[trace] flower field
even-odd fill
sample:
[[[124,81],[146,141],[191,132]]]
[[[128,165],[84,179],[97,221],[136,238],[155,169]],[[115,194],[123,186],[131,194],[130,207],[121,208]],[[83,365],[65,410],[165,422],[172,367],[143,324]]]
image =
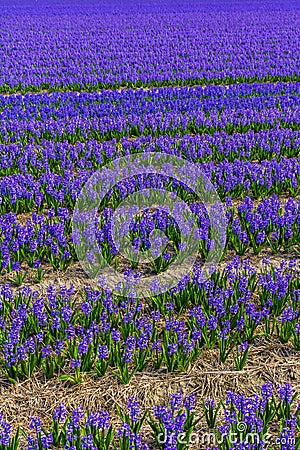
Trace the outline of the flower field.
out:
[[[84,449],[91,450],[199,450],[300,450],[300,27],[300,4],[295,0],[238,0],[134,1],[104,0],[64,1],[0,0],[0,78],[0,450]]]

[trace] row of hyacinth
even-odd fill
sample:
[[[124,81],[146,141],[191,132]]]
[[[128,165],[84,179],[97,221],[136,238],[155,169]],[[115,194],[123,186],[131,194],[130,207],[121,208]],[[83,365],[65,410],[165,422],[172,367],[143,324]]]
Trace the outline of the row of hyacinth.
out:
[[[232,163],[225,161],[215,164],[214,162],[202,163],[198,165],[199,170],[205,175],[215,188],[221,200],[225,201],[226,197],[239,198],[251,195],[252,198],[260,198],[274,194],[280,195],[289,194],[295,197],[300,194],[300,158],[288,158],[282,157],[279,162],[275,158],[270,161],[252,162],[236,160]],[[66,170],[61,175],[46,169],[45,174],[38,171],[35,175],[26,173],[3,176],[0,181],[0,210],[3,214],[8,211],[20,213],[36,210],[40,212],[45,208],[74,207],[77,198],[83,186],[96,171],[89,169],[82,169],[76,173]],[[139,184],[139,188],[143,189],[143,185]]]
[[[198,98],[191,94],[191,98],[184,104],[176,100],[157,102],[147,105],[146,100],[141,101],[141,105],[136,106],[134,97],[125,108],[118,106],[113,99],[107,113],[102,103],[92,98],[90,102],[86,102],[76,94],[64,94],[71,97],[61,104],[54,103],[44,107],[32,107],[31,103],[35,104],[33,99],[24,103],[23,96],[17,105],[12,104],[2,108],[3,120],[0,125],[0,143],[8,144],[19,142],[25,144],[32,141],[36,144],[40,144],[44,139],[59,142],[66,140],[72,144],[89,139],[94,139],[101,141],[115,138],[119,140],[124,136],[136,137],[147,135],[155,137],[162,135],[175,136],[179,133],[188,133],[213,134],[223,130],[230,134],[235,132],[244,133],[250,130],[257,131],[279,127],[299,130],[299,93],[291,94],[283,91],[281,95],[271,97],[267,95],[260,97],[254,96],[243,98],[228,96],[224,95],[221,99],[210,97],[206,99]],[[37,104],[50,97],[40,93],[41,99],[36,99]],[[123,92],[119,95],[127,96]]]
[[[83,89],[95,89],[103,86],[154,85],[175,84],[237,82],[261,80],[299,80],[299,41],[300,37],[298,25],[299,3],[295,0],[251,2],[237,2],[185,1],[141,2],[135,6],[131,1],[122,2],[105,2],[89,1],[74,7],[70,2],[58,2],[54,0],[36,6],[34,1],[3,3],[1,9],[3,17],[0,51],[1,68],[0,85],[3,92],[38,90],[49,88],[78,90]]]
[[[142,89],[138,90],[132,89],[120,90],[102,90],[98,92],[62,93],[64,92],[4,96],[0,95],[0,108],[5,120],[15,119],[23,120],[31,116],[38,121],[44,121],[52,118],[61,119],[70,119],[75,117],[96,118],[103,118],[109,116],[127,116],[150,113],[154,114],[158,112],[162,114],[172,111],[183,114],[189,111],[201,111],[206,112],[226,109],[230,106],[234,109],[251,105],[260,110],[280,106],[284,109],[295,104],[299,95],[300,83],[245,83],[227,86],[215,86],[211,85],[191,87],[173,87]]]
[[[208,398],[197,405],[195,394],[185,395],[180,391],[172,395],[168,405],[160,405],[143,411],[139,404],[138,398],[134,396],[129,397],[126,412],[117,407],[118,426],[107,411],[84,412],[81,406],[69,412],[63,403],[54,409],[51,423],[45,426],[39,416],[31,416],[29,426],[29,434],[21,427],[13,434],[11,425],[0,415],[0,445],[2,450],[15,450],[19,449],[38,450],[57,448],[67,450],[113,450],[150,450],[149,446],[163,450],[185,450],[189,448],[202,448],[220,450],[254,449],[259,450],[270,448],[285,450],[295,450],[299,448],[300,414],[300,404],[295,403],[297,396],[289,384],[283,384],[276,387],[269,383],[262,385],[260,394],[248,397],[244,394],[228,391],[224,402]],[[200,430],[198,425],[201,420],[204,425]]]
[[[50,208],[47,213],[32,212],[23,224],[16,213],[5,213],[0,218],[0,249],[1,271],[14,272],[16,277],[15,281],[22,285],[24,272],[31,269],[39,272],[41,279],[43,265],[51,264],[54,269],[65,269],[78,258],[76,251],[78,245],[88,244],[87,249],[92,250],[91,264],[96,254],[101,253],[109,263],[119,264],[118,246],[121,238],[127,239],[129,251],[150,251],[149,258],[155,272],[159,273],[162,268],[166,269],[181,252],[191,244],[191,239],[198,244],[199,257],[206,258],[209,250],[213,244],[212,233],[214,229],[204,203],[191,201],[187,211],[175,207],[181,205],[180,196],[174,198],[174,211],[165,212],[159,207],[152,212],[148,207],[143,212],[143,217],[137,216],[126,220],[115,236],[116,219],[113,211],[123,198],[134,191],[136,183],[123,182],[112,196],[106,198],[107,205],[103,206],[103,213],[95,225],[95,234],[91,235],[91,242],[87,242],[83,236],[67,208]],[[250,251],[259,254],[264,248],[276,254],[280,251],[293,251],[299,254],[300,221],[299,200],[288,199],[285,204],[275,195],[262,200],[256,205],[248,196],[237,206],[233,206],[231,197],[226,198],[226,214],[224,226],[224,239],[223,258],[228,250],[234,250],[236,254],[243,255]],[[186,235],[182,236],[178,227],[180,223],[186,224]],[[165,238],[154,239],[152,235],[155,231],[164,233]],[[140,179],[139,192],[149,186],[143,184],[143,179]],[[127,266],[137,263],[128,256]],[[157,177],[153,177],[152,189],[157,181]],[[162,244],[166,244],[164,253],[159,252],[164,249]],[[89,224],[82,224],[84,230]],[[194,218],[194,224],[188,223]],[[162,188],[162,183],[156,187]]]
[[[296,261],[282,262],[278,268],[265,261],[265,269],[255,270],[248,262],[235,258],[223,272],[215,271],[207,281],[202,280],[200,265],[195,267],[193,273],[182,276],[177,286],[164,293],[160,293],[159,286],[154,278],[149,298],[142,301],[135,296],[134,289],[125,297],[118,296],[105,286],[105,280],[99,280],[101,290],[86,287],[79,300],[73,288],[49,286],[46,297],[26,286],[16,294],[7,284],[1,288],[0,372],[11,381],[28,378],[37,370],[44,372],[47,379],[60,374],[60,378],[76,383],[81,382],[84,373],[88,372],[101,377],[108,372],[113,374],[123,383],[127,384],[136,372],[141,372],[146,366],[150,371],[163,367],[169,371],[185,371],[207,349],[213,349],[218,352],[220,361],[242,370],[247,362],[253,343],[263,335],[267,342],[275,339],[298,351],[300,350],[300,299],[299,266]],[[124,283],[133,287],[139,275],[128,269],[124,276]]]
[[[132,116],[128,118],[124,116],[120,117],[108,116],[104,118],[87,119],[83,117],[77,116],[69,120],[64,118],[59,120],[51,119],[44,121],[40,121],[30,118],[23,120],[12,119],[1,124],[0,133],[0,144],[8,144],[19,142],[23,144],[32,142],[38,144],[45,140],[59,142],[66,140],[73,145],[78,141],[84,142],[88,139],[103,141],[115,138],[119,140],[123,137],[128,136],[132,138],[148,135],[155,137],[162,135],[175,136],[186,133],[214,134],[223,130],[230,135],[236,132],[245,133],[251,130],[257,132],[267,129],[272,129],[281,124],[282,127],[298,131],[300,127],[299,122],[299,98],[292,107],[288,106],[286,111],[276,107],[258,110],[250,104],[245,107],[234,110],[230,107],[220,112],[216,111],[207,118],[203,111],[189,112],[183,115],[170,112],[163,115],[162,113]]]
[[[185,158],[196,163],[207,163],[213,160],[216,165],[220,162],[238,164],[238,161],[254,161],[261,162],[275,159],[279,162],[282,157],[294,158],[298,156],[300,147],[300,131],[277,127],[269,130],[265,130],[255,133],[252,129],[246,133],[235,133],[231,135],[224,132],[218,132],[213,135],[179,135],[175,137],[163,136],[156,138],[149,136],[143,136],[134,140],[127,137],[121,138],[119,143],[115,140],[100,142],[92,139],[72,145],[68,141],[60,142],[43,141],[43,145],[37,145],[31,143],[23,145],[19,143],[6,145],[0,143],[0,172],[2,176],[6,176],[19,173],[33,175],[34,179],[46,172],[50,172],[63,175],[65,171],[86,170],[98,169],[103,165],[115,158],[129,155],[133,153],[151,152],[158,151]]]

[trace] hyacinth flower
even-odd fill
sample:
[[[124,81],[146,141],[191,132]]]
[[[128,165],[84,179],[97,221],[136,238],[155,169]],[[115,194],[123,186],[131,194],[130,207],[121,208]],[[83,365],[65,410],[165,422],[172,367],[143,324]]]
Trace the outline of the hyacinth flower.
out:
[[[114,439],[115,431],[113,427],[110,422],[110,415],[105,411],[101,411],[99,412],[91,413],[87,415],[85,426],[85,436],[89,436],[93,444],[96,449],[100,448],[104,450],[109,450]]]
[[[218,344],[219,349],[219,353],[220,361],[224,363],[227,359],[235,346],[236,340],[238,333],[232,333],[230,329],[230,321],[228,320],[222,324],[218,333],[217,346]]]
[[[171,315],[171,311],[163,307],[169,303],[169,295],[171,294],[174,305],[174,310],[179,314],[188,307],[192,299],[189,293],[193,294],[192,290],[191,279],[191,274],[187,273],[180,278],[176,286],[171,287],[171,289],[157,298],[150,297],[151,299],[156,306],[165,314]],[[182,248],[185,250],[185,247]]]
[[[68,419],[67,411],[65,405],[61,402],[60,405],[54,409],[52,416],[52,422],[51,433],[53,442],[53,446],[57,447],[65,442],[66,436],[66,430]]]
[[[263,384],[261,388],[261,398],[260,402],[261,404],[259,414],[262,419],[263,423],[263,429],[264,433],[267,433],[269,425],[272,422],[276,415],[276,409],[277,411],[275,396],[274,397],[275,388],[271,382],[266,382],[268,383]]]
[[[115,450],[132,450],[130,449],[139,450],[149,450],[149,449],[148,445],[144,443],[143,445],[141,435],[140,433],[135,433],[130,430],[130,426],[125,422],[124,422],[121,429],[118,430],[118,444],[113,444]]]
[[[142,371],[144,367],[148,364],[147,356],[148,356],[150,352],[150,348],[148,344],[148,337],[146,334],[145,339],[138,340],[136,336],[132,335],[126,339],[124,344],[116,341],[113,352],[114,356],[114,362],[118,372],[114,370],[112,372],[123,384],[128,384],[133,376],[137,371]]]
[[[12,437],[11,429],[11,425],[4,420],[3,414],[0,414],[0,449],[3,450],[17,450],[19,447],[19,443],[20,427],[18,427],[16,431]]]
[[[67,423],[66,432],[65,449],[71,449],[74,445],[77,450],[82,444],[82,440],[85,436],[82,436],[82,432],[84,413],[81,406],[78,408],[73,410],[70,418]]]
[[[162,353],[162,359],[165,363],[167,368],[171,372],[175,370],[186,371],[192,362],[199,356],[202,351],[202,345],[203,345],[201,333],[196,333],[192,330],[187,331],[185,328],[184,322],[170,317],[166,322],[166,326],[163,330],[162,336],[160,342],[160,349]]]
[[[80,383],[82,380],[82,372],[89,371],[93,364],[93,347],[88,340],[84,336],[81,340],[75,337],[67,341],[67,353],[70,358],[70,368],[74,375],[66,374],[59,376],[59,379],[64,380],[68,380],[74,383]]]
[[[298,396],[298,393],[295,393],[289,383],[287,383],[282,385],[278,386],[277,391],[277,393],[279,397],[279,402],[277,402],[277,408],[276,412],[278,419],[282,419],[286,420],[291,418],[291,407],[295,400]]]
[[[194,394],[184,397],[183,396],[181,390],[177,394],[173,394],[170,401],[170,408],[163,406],[157,406],[153,407],[152,415],[150,413],[148,422],[153,431],[153,435],[159,448],[164,449],[175,448],[173,449],[183,450],[189,447],[189,438],[200,419],[195,419],[195,398]]]
[[[147,409],[143,415],[139,406],[138,400],[135,396],[131,396],[128,400],[127,407],[127,411],[125,414],[117,405],[117,410],[120,418],[122,421],[122,427],[118,431],[118,445],[114,444],[114,448],[117,449],[128,450],[132,448],[136,450],[144,450],[148,449],[148,445],[142,442],[143,440],[140,431],[145,419],[148,412]]]
[[[33,438],[30,433],[28,436],[23,430],[24,435],[27,439],[28,444],[27,448],[37,450],[50,449],[53,443],[53,437],[51,432],[47,432],[41,425],[41,421],[40,417],[36,417],[32,416],[30,422],[29,428],[35,432],[35,436]]]
[[[287,306],[283,311],[281,316],[277,318],[276,328],[279,338],[282,343],[287,343],[294,334],[295,337],[295,330],[299,324],[299,320],[300,314],[299,310],[295,310],[292,306]]]
[[[21,286],[23,283],[27,275],[28,271],[23,271],[21,266],[19,262],[17,261],[11,263],[11,274],[9,278],[9,280],[18,286]]]
[[[290,419],[286,419],[286,420],[282,426],[279,434],[277,440],[280,445],[281,450],[296,450],[299,448],[300,442],[299,436],[297,434],[297,417],[293,415]]]
[[[38,259],[34,261],[32,266],[34,270],[34,277],[35,279],[38,283],[42,281],[44,276],[42,268],[42,264],[40,260]]]
[[[228,391],[226,401],[226,407],[224,411],[225,424],[219,427],[219,439],[221,443],[218,449],[237,448],[248,448],[250,449],[253,444],[258,449],[263,449],[265,446],[263,428],[263,420],[257,415],[260,407],[260,402],[258,396],[253,398],[248,398],[243,395],[240,396]],[[234,436],[235,442],[234,447],[232,447],[232,440]]]
[[[99,345],[98,350],[98,359],[95,364],[94,369],[98,376],[104,376],[107,370],[110,363],[110,356],[109,351],[107,345]]]
[[[115,449],[127,450],[131,449],[138,450],[148,450],[149,448],[147,444],[142,442],[143,440],[140,431],[147,414],[147,409],[143,415],[139,406],[138,400],[135,396],[131,396],[128,400],[127,407],[127,413],[123,413],[121,409],[117,405],[117,410],[120,418],[122,421],[122,427],[118,431],[118,444],[113,443]]]

